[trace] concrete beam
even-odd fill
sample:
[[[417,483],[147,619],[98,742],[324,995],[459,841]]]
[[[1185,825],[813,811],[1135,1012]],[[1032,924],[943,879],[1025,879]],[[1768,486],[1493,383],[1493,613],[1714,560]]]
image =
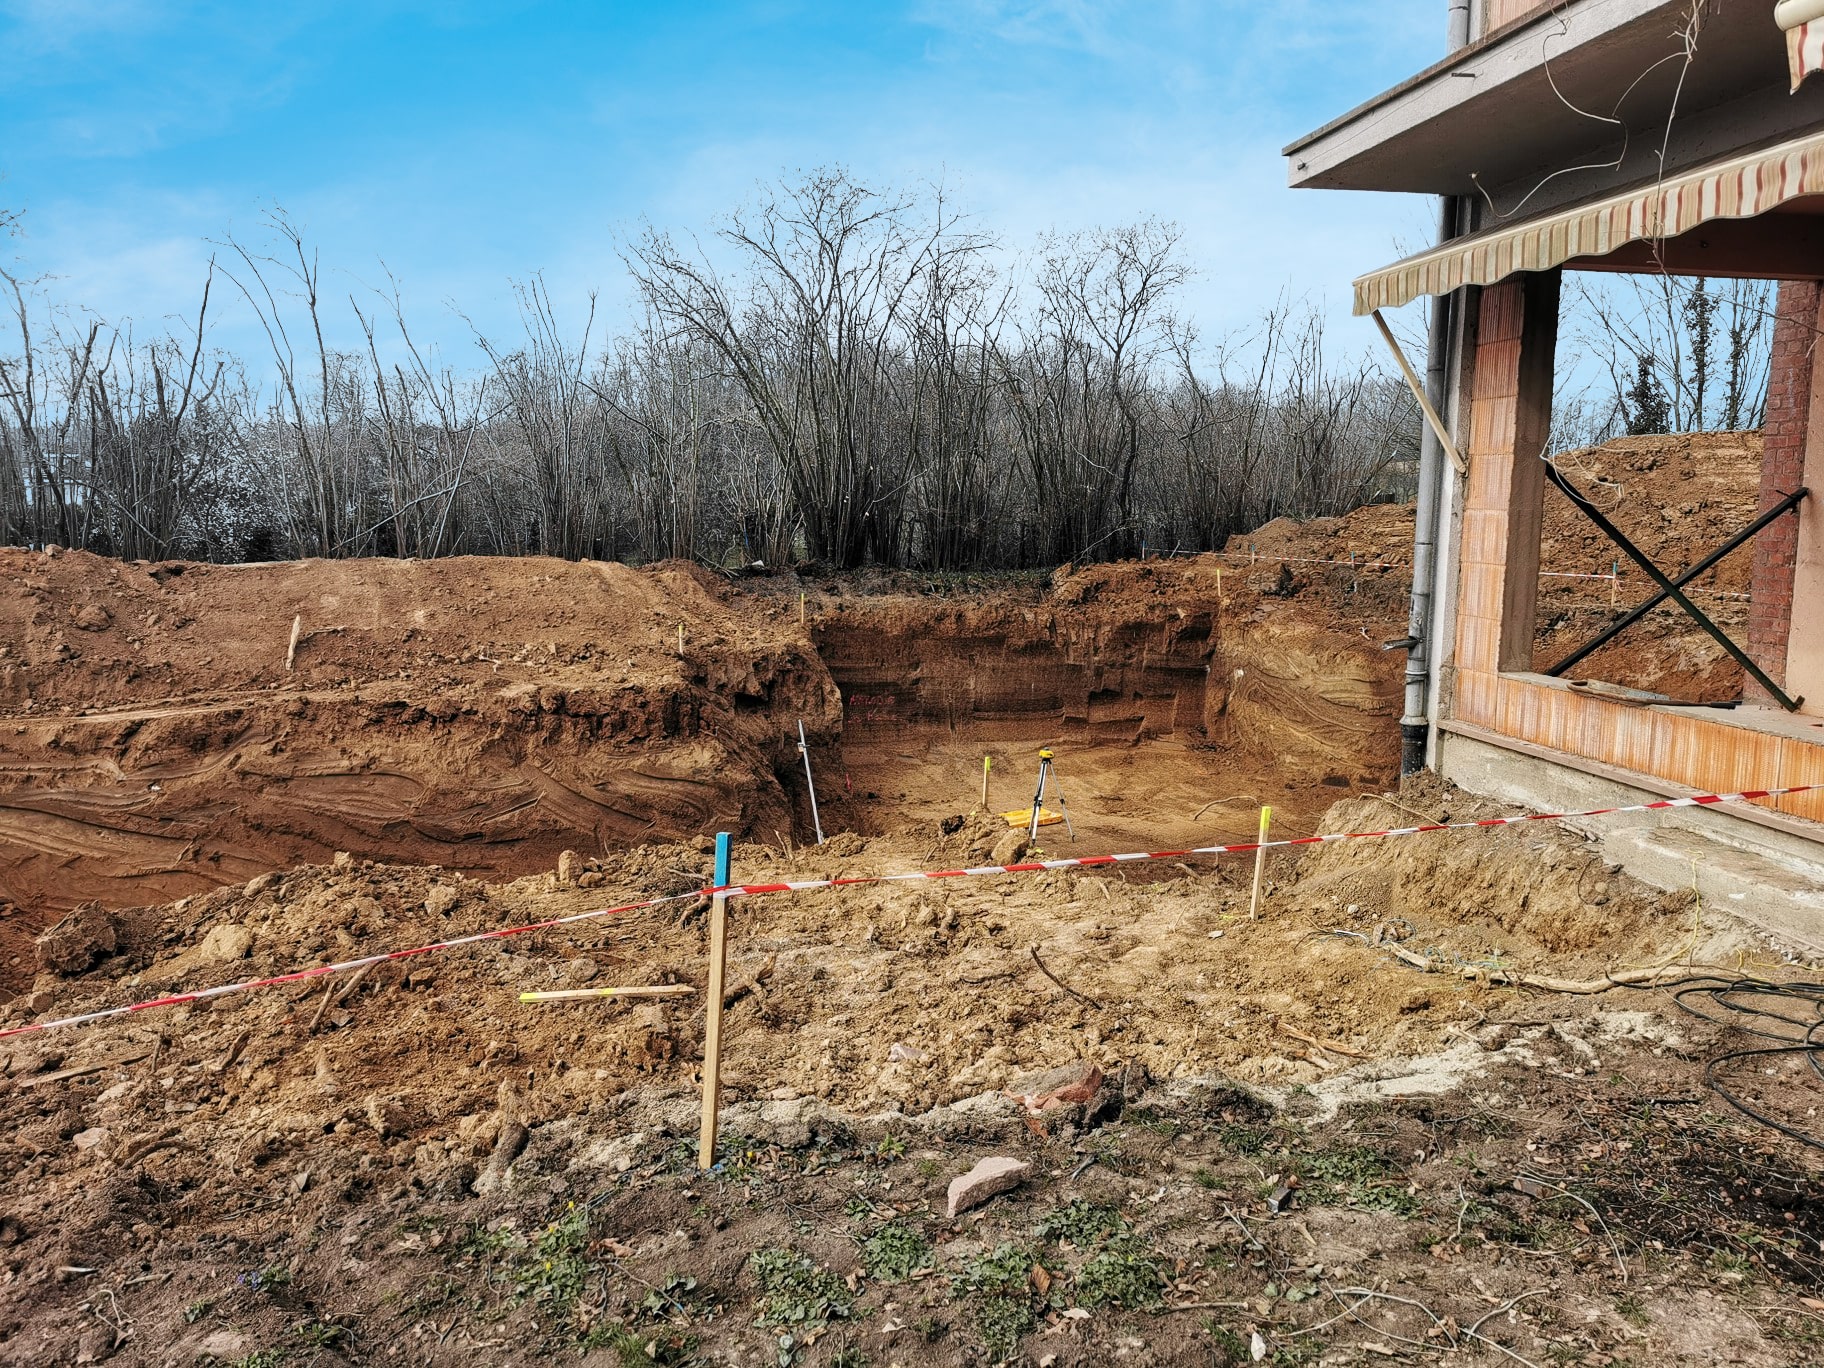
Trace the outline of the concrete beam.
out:
[[[1815,83],[1788,95],[1784,42],[1768,7],[1753,2],[1708,8],[1687,66],[1683,36],[1693,10],[1688,0],[1572,0],[1496,32],[1286,148],[1292,186],[1490,196],[1501,215],[1541,212],[1751,146],[1802,133],[1824,122],[1824,88]]]
[[[1709,806],[1602,818],[1569,824],[1599,843],[1605,857],[1642,882],[1667,891],[1696,888],[1708,909],[1721,910],[1755,928],[1786,948],[1812,953],[1824,952],[1824,845],[1742,819],[1727,808]],[[1440,772],[1468,792],[1535,811],[1559,812],[1648,803],[1664,794],[1454,732],[1442,741]]]

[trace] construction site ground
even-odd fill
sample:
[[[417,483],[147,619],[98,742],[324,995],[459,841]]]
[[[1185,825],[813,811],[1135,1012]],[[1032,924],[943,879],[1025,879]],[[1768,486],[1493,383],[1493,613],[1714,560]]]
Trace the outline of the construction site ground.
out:
[[[1410,510],[1275,526],[1232,544],[1229,555],[1070,569],[1037,578],[760,576],[543,562],[124,566],[67,553],[6,552],[9,656],[0,658],[6,1027],[664,896],[649,907],[370,968],[0,1040],[0,1364],[1824,1362],[1824,1213],[1813,1150],[1732,1107],[1711,1087],[1713,1060],[1749,1045],[1751,1019],[1679,986],[1608,987],[1628,969],[1802,979],[1810,973],[1692,891],[1661,893],[1632,883],[1564,823],[1361,840],[1271,856],[1257,917],[1247,857],[1170,859],[1095,870],[894,883],[734,900],[721,1143],[701,1173],[694,1149],[699,1120],[710,831],[737,833],[741,883],[1005,863],[1029,852],[1000,812],[1029,803],[1041,744],[1056,751],[1075,836],[1041,829],[1045,855],[1101,854],[1246,839],[1270,802],[1275,835],[1466,820],[1495,812],[1480,799],[1394,774]],[[1816,1131],[1816,1081],[1804,1052],[1721,1061],[1713,1080],[1795,1131]],[[1690,630],[1670,618],[1646,622],[1630,661],[1648,688],[1721,687]],[[951,1181],[989,1155],[1031,1166],[1019,1185],[952,1217]],[[519,994],[610,985],[676,985],[680,997],[523,1004]],[[1585,606],[1601,609],[1610,587],[1566,580],[1579,595],[1541,648],[1580,639]],[[830,841],[816,846],[797,744],[804,723]]]

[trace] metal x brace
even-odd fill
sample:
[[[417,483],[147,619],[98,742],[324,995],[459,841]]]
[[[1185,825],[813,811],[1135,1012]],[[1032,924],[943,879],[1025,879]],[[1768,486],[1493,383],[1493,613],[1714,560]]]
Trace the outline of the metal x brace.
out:
[[[1580,492],[1550,459],[1545,459],[1547,474],[1552,483],[1657,585],[1659,593],[1601,634],[1597,639],[1546,672],[1556,676],[1665,599],[1671,599],[1739,664],[1785,711],[1795,712],[1804,700],[1790,698],[1735,642],[1682,592],[1682,586],[1808,495],[1805,489],[1797,491],[1707,559],[1673,582]]]

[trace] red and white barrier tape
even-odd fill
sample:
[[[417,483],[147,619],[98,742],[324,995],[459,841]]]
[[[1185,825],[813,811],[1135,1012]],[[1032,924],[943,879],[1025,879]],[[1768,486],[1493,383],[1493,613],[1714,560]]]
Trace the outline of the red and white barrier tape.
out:
[[[179,993],[112,1008],[0,1030],[0,1038],[98,1022],[110,1018],[152,1009],[190,1004],[231,994],[295,983],[454,948],[639,911],[669,903],[698,899],[702,894],[701,890],[570,915],[540,922],[488,931],[407,949],[376,954],[355,959],[293,971],[284,974],[190,992]]]
[[[1247,842],[1182,850],[1068,858],[1007,865],[735,886],[704,892],[743,895],[800,892],[897,882],[1102,867],[1124,863],[1243,853],[1367,839],[1528,824],[1534,822],[1589,818],[1739,802],[1752,802],[1824,789],[1824,783],[1769,790],[1660,800],[1651,803],[1566,813],[1534,814],[1361,832],[1322,834],[1262,842]]]
[[[1824,790],[1824,783],[1768,790],[1668,799],[1642,804],[1566,813],[1533,814],[1359,832],[1322,834],[1264,842],[1248,842],[1160,852],[1139,852],[943,870],[714,887],[465,936],[421,946],[298,970],[280,975],[167,996],[67,1017],[0,1030],[0,1038],[92,1023],[145,1010],[189,1004],[232,994],[304,981],[425,954],[638,911],[715,894],[755,896],[905,882],[1106,867],[1119,864],[1273,850],[1357,840],[1512,826],[1537,822],[1592,818],[1741,802],[1753,802]]]

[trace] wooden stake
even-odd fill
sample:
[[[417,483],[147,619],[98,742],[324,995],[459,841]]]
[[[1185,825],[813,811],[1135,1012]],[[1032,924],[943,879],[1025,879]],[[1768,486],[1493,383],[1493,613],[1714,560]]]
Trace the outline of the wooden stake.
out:
[[[1250,920],[1257,920],[1262,888],[1265,852],[1265,844],[1268,838],[1272,810],[1270,806],[1263,806],[1261,810],[1258,841],[1253,878],[1250,912]]]
[[[286,668],[289,673],[293,670],[295,659],[295,654],[300,641],[302,620],[301,615],[296,615],[291,629],[286,659]]]
[[[706,1171],[714,1167],[719,1118],[722,1011],[726,977],[727,928],[727,897],[723,893],[713,897],[709,923],[709,959],[703,1063],[703,1088],[699,1156],[699,1168]],[[721,833],[717,835],[715,885],[722,888],[729,883],[729,834]]]
[[[984,756],[981,805],[982,811],[987,811],[989,806],[989,783],[991,768],[991,756]]]
[[[690,995],[696,991],[691,985],[656,985],[521,992],[517,999],[523,1003],[609,998],[613,997],[636,998],[666,998]]]
[[[807,620],[807,596],[805,592],[801,590],[800,603],[801,615],[800,613],[801,626],[806,624]]]
[[[677,654],[681,657],[685,655],[686,645],[686,633],[684,623],[679,623],[677,629]]]
[[[137,1062],[152,1054],[153,1050],[148,1048],[132,1053],[85,1065],[71,1067],[44,1074],[30,1075],[20,1079],[15,1086],[20,1089],[24,1089],[83,1077],[95,1073]]]

